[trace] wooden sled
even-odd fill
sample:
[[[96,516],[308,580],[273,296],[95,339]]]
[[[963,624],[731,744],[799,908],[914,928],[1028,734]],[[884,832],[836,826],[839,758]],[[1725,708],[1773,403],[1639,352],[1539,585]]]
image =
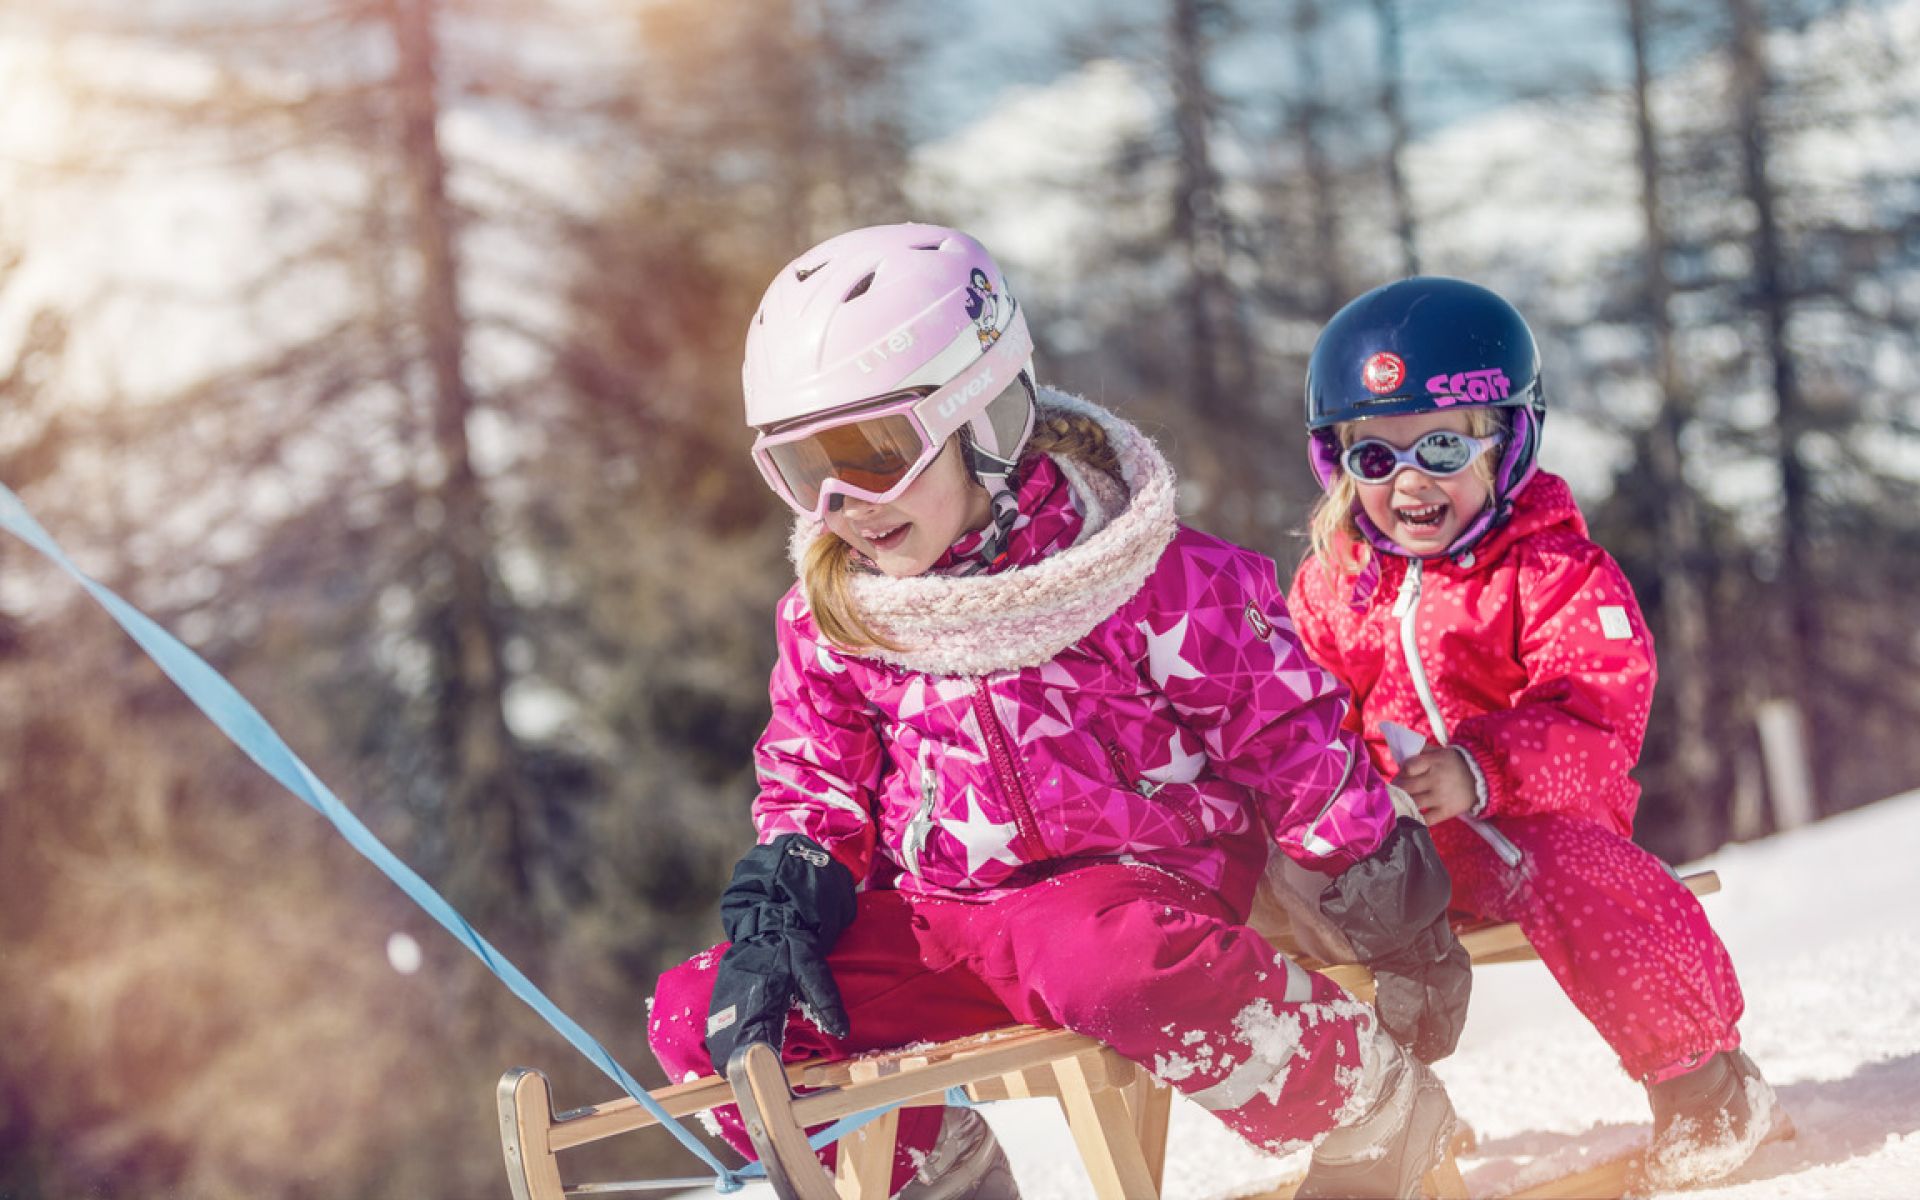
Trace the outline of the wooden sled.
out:
[[[771,1185],[782,1200],[885,1200],[899,1114],[890,1111],[839,1141],[836,1172],[830,1176],[808,1147],[804,1129],[886,1106],[943,1105],[949,1088],[961,1088],[972,1101],[1048,1097],[1058,1100],[1096,1195],[1103,1200],[1159,1200],[1172,1089],[1095,1039],[1066,1031],[1014,1025],[944,1043],[843,1060],[781,1064],[772,1048],[760,1042],[740,1048],[725,1079],[715,1076],[653,1090],[649,1096],[675,1119],[737,1103]],[[650,1182],[564,1184],[558,1158],[562,1152],[659,1123],[631,1096],[556,1115],[547,1078],[535,1069],[514,1068],[499,1082],[498,1102],[506,1167],[514,1200],[551,1200],[649,1190]],[[1362,999],[1372,999],[1372,979],[1364,967],[1337,959],[1342,940],[1284,881],[1270,876],[1249,923],[1303,967],[1322,972]],[[1459,935],[1475,966],[1537,958],[1515,923],[1459,926]],[[1456,1200],[1467,1193],[1451,1157],[1425,1180],[1430,1194]],[[1717,875],[1705,871],[1682,879],[1696,895],[1719,891]],[[1291,1196],[1291,1185],[1261,1198]]]

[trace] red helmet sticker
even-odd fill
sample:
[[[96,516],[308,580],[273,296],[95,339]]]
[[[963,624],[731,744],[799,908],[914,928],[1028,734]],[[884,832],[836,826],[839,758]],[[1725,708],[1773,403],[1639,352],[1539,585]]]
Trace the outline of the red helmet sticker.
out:
[[[1362,380],[1365,387],[1376,395],[1384,395],[1397,390],[1406,378],[1406,367],[1401,358],[1391,352],[1381,351],[1374,354],[1366,360],[1362,373]]]

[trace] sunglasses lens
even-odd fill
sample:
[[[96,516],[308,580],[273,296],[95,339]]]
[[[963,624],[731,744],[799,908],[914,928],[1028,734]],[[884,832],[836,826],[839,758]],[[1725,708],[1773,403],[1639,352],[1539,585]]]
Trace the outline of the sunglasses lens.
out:
[[[925,448],[915,424],[902,413],[834,426],[816,431],[806,437],[768,447],[764,453],[801,507],[810,512],[817,508],[822,486],[829,479],[837,479],[876,498],[898,485],[918,464]]]
[[[1346,463],[1348,470],[1360,479],[1371,481],[1384,480],[1393,474],[1397,461],[1397,456],[1393,448],[1383,442],[1369,439],[1355,443],[1346,453]]]
[[[1475,446],[1460,435],[1445,431],[1435,431],[1419,439],[1413,448],[1415,460],[1422,469],[1432,474],[1449,475],[1464,469],[1474,458]]]

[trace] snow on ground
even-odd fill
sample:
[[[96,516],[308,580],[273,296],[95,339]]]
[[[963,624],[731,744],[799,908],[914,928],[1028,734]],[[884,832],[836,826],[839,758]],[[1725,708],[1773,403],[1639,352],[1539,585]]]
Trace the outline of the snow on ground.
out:
[[[1920,1195],[1920,927],[1911,893],[1920,838],[1920,791],[1759,842],[1727,848],[1693,867],[1718,870],[1724,890],[1704,900],[1738,967],[1748,1002],[1742,1029],[1747,1049],[1777,1088],[1799,1132],[1794,1141],[1765,1146],[1745,1169],[1721,1185],[1687,1193],[1702,1200],[1877,1200]],[[1492,966],[1477,973],[1472,1011],[1460,1049],[1437,1068],[1480,1141],[1479,1153],[1462,1163],[1472,1195],[1491,1195],[1645,1139],[1650,1121],[1644,1091],[1625,1077],[1610,1053],[1537,963]],[[1304,1169],[1304,1155],[1281,1161],[1256,1154],[1198,1108],[1176,1099],[1164,1191],[1169,1200],[1215,1200],[1257,1194]],[[1026,1200],[1080,1200],[1093,1195],[1059,1111],[1050,1100],[991,1104],[983,1110],[1005,1144]],[[736,1194],[744,1200],[765,1200],[771,1189],[758,1185]]]

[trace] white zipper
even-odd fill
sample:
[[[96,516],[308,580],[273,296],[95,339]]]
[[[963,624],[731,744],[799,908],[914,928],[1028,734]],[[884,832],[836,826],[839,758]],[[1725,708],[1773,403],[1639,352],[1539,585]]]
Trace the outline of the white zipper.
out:
[[[1400,622],[1400,642],[1410,675],[1436,741],[1443,746],[1449,744],[1449,731],[1437,705],[1419,653],[1417,641],[1417,618],[1422,589],[1422,560],[1409,558],[1407,571],[1395,601],[1393,614]],[[1518,868],[1523,860],[1523,853],[1496,828],[1471,815],[1461,814],[1460,818],[1486,842],[1509,868]]]

